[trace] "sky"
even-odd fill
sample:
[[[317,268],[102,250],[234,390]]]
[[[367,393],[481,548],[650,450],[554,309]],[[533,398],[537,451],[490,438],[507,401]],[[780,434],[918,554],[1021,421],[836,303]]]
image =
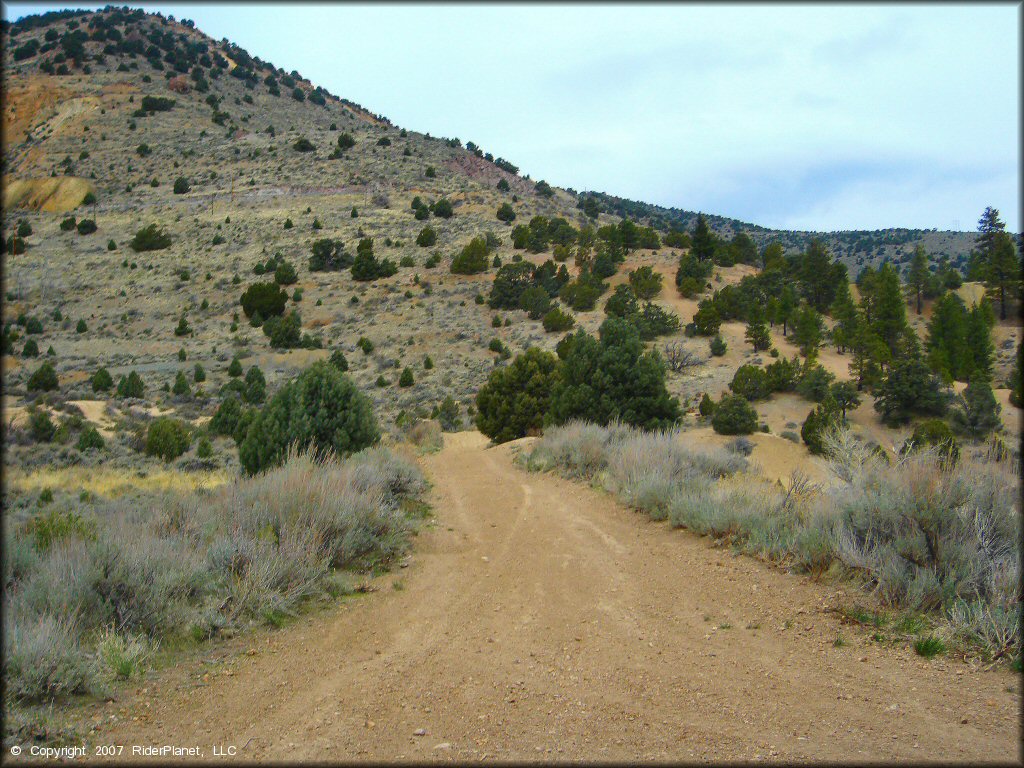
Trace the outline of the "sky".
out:
[[[595,190],[653,203],[728,216],[769,227],[820,231],[896,227],[974,230],[985,206],[997,207],[1011,232],[1021,230],[1019,5],[822,5],[396,4],[146,4],[145,9],[190,20],[216,40],[227,38],[263,60],[292,71],[411,130],[469,141],[520,166],[521,173],[578,191]],[[103,6],[3,3],[5,19],[65,7],[98,8]]]

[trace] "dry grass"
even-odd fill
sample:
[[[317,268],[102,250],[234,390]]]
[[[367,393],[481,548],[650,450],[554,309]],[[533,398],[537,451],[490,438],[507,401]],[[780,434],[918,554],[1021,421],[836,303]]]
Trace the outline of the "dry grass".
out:
[[[8,468],[6,481],[10,491],[36,493],[47,488],[75,494],[85,491],[99,498],[115,499],[129,494],[142,493],[148,494],[169,493],[179,494],[205,490],[212,490],[229,482],[234,474],[226,470],[200,471],[184,473],[172,469],[150,468],[133,472],[129,470],[73,466],[62,468],[47,467],[26,471],[17,467]]]

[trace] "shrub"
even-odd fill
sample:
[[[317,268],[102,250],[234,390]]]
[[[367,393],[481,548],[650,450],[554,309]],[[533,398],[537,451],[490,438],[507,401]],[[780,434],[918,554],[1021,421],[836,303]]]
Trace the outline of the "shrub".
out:
[[[328,361],[331,365],[335,367],[338,371],[343,373],[349,371],[349,364],[345,355],[341,350],[335,350],[331,355]]]
[[[174,336],[182,337],[191,334],[192,330],[186,318],[182,316],[179,321],[179,322],[174,331]]]
[[[172,393],[176,396],[183,397],[191,397],[191,389],[183,372],[179,371],[176,376],[172,389]]]
[[[67,217],[61,221],[60,228],[63,231],[70,231],[76,228],[76,221],[75,217]]]
[[[342,241],[327,239],[318,239],[311,246],[312,255],[309,260],[309,271],[338,271],[352,267],[353,258],[345,251]]]
[[[437,409],[436,417],[441,426],[443,432],[453,432],[461,430],[462,426],[462,421],[458,404],[449,394],[439,405]]]
[[[177,195],[184,194],[190,191],[191,186],[187,178],[183,177],[179,177],[174,181],[173,188],[173,193]]]
[[[245,471],[251,475],[281,463],[289,447],[295,444],[303,449],[311,447],[318,451],[332,451],[340,456],[358,451],[376,443],[380,436],[370,400],[358,391],[350,379],[326,362],[318,362],[280,389],[255,418],[239,448],[239,457]]]
[[[50,442],[54,438],[57,428],[46,411],[31,407],[28,420],[29,433],[35,442]]]
[[[81,219],[77,225],[77,230],[79,235],[86,235],[91,234],[97,231],[97,226],[94,220],[90,219]]]
[[[494,370],[476,396],[476,426],[484,434],[497,443],[507,442],[539,431],[547,414],[552,391],[558,379],[558,359],[551,353],[535,348],[530,348],[525,353],[518,355],[511,364]]]
[[[698,411],[701,417],[708,418],[713,415],[716,406],[715,402],[706,391],[699,402]]]
[[[451,266],[451,272],[457,274],[474,274],[486,271],[488,267],[488,258],[489,250],[483,237],[476,237],[462,249],[460,253],[453,258]]]
[[[315,147],[306,137],[300,137],[293,145],[294,150],[302,153],[314,151]]]
[[[711,300],[706,299],[699,302],[697,311],[693,317],[693,322],[694,328],[697,334],[707,336],[717,336],[721,325],[721,318],[718,311]]]
[[[911,437],[902,447],[901,452],[905,454],[930,448],[934,448],[948,463],[955,464],[959,459],[960,454],[959,445],[955,436],[947,423],[940,419],[927,419],[917,424]]]
[[[737,370],[729,386],[733,393],[751,401],[755,400],[766,399],[770,393],[767,374],[764,369],[751,365],[742,365]]]
[[[114,384],[114,379],[106,368],[101,368],[92,375],[92,392],[108,392]]]
[[[242,414],[242,407],[238,399],[233,395],[229,395],[219,405],[209,423],[209,428],[215,435],[233,436]]]
[[[256,314],[265,319],[283,314],[288,299],[287,294],[281,286],[276,283],[268,282],[257,282],[249,286],[240,298],[240,303],[247,318],[251,318]]]
[[[712,417],[712,427],[716,433],[726,435],[741,435],[752,434],[757,430],[758,418],[756,411],[746,398],[737,395],[723,397],[715,407]]]
[[[648,300],[652,299],[660,293],[662,288],[662,276],[654,271],[650,266],[643,266],[630,272],[628,276],[629,285],[638,299],[644,300]]]
[[[725,355],[727,351],[727,345],[721,336],[716,335],[711,340],[709,344],[711,356],[721,357]]]
[[[145,452],[147,456],[158,456],[168,463],[188,450],[190,443],[190,438],[188,429],[184,422],[170,417],[158,417],[151,422],[148,428],[145,443]]]
[[[496,215],[497,219],[506,223],[510,223],[516,219],[516,213],[510,204],[506,202],[501,205],[497,210]]]
[[[889,425],[907,423],[914,415],[929,416],[941,416],[945,411],[945,401],[940,392],[938,379],[932,375],[925,362],[918,357],[913,356],[897,360],[893,363],[877,391],[874,407],[881,415],[883,422]]]
[[[241,363],[237,356],[231,360],[227,369],[228,376],[234,378],[242,376],[243,371]]]
[[[137,372],[131,371],[127,377],[122,377],[118,384],[116,393],[119,398],[132,398],[141,399],[144,395],[145,386],[142,380]]]
[[[130,242],[130,247],[137,252],[150,251],[164,249],[171,245],[171,237],[161,230],[155,223],[147,226],[139,230]]]
[[[296,348],[303,345],[303,339],[301,327],[301,318],[297,310],[293,310],[281,317],[272,317],[266,320],[263,325],[263,332],[268,338],[272,348],[285,349]]]
[[[401,374],[398,382],[400,387],[408,387],[414,385],[414,377],[411,368],[405,367]]]
[[[795,389],[803,397],[814,402],[821,402],[828,397],[835,376],[821,365],[806,366]]]
[[[38,369],[32,373],[27,382],[26,388],[29,392],[42,391],[51,391],[59,388],[59,381],[54,367],[48,362],[44,362]]]
[[[38,357],[39,353],[38,343],[33,339],[28,339],[23,347],[22,356],[26,358]]]
[[[435,245],[437,240],[437,232],[431,227],[426,225],[420,232],[416,239],[417,245],[421,247],[429,247]]]
[[[280,285],[291,285],[296,283],[298,279],[297,273],[294,266],[289,262],[283,261],[278,264],[275,270],[274,275],[275,282]]]
[[[563,311],[558,307],[554,307],[543,316],[542,323],[544,330],[549,333],[566,331],[572,328],[575,324],[575,319],[572,314]]]
[[[90,426],[82,431],[76,446],[81,453],[91,449],[103,449],[105,445],[104,440],[95,427]]]
[[[450,201],[442,197],[432,205],[433,216],[447,219],[452,217],[453,213],[453,207]]]
[[[826,441],[825,437],[827,433],[836,429],[841,425],[841,415],[832,398],[826,398],[824,402],[816,406],[809,414],[801,427],[801,437],[810,452],[818,456],[825,452]]]
[[[261,371],[254,365],[246,374],[246,387],[243,395],[248,403],[258,404],[266,399],[266,379]]]
[[[196,456],[201,459],[205,459],[211,457],[213,454],[213,448],[209,438],[204,435],[200,439],[197,444],[196,451]]]
[[[598,340],[579,330],[565,340],[558,352],[563,361],[561,375],[551,396],[550,423],[560,425],[577,418],[603,425],[615,420],[649,429],[667,428],[680,419],[679,401],[669,395],[665,387],[665,367],[657,351],[646,351],[635,327],[626,321],[611,316],[601,324]]]

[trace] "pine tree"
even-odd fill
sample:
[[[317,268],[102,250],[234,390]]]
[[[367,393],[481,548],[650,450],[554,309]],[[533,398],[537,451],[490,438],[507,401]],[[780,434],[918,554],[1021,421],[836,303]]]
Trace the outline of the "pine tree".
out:
[[[831,315],[835,322],[833,330],[833,339],[837,347],[837,351],[841,354],[848,348],[852,347],[853,342],[856,337],[858,326],[861,320],[858,310],[850,291],[848,282],[844,281],[837,287],[836,296],[830,309]]]
[[[816,238],[811,240],[806,252],[802,255],[799,270],[799,277],[802,293],[812,307],[821,312],[827,311],[834,298],[840,275],[846,281],[845,268],[840,265],[833,265],[831,257],[823,243]]]
[[[1005,233],[1005,224],[1001,219],[998,209],[988,206],[978,220],[978,235],[976,239],[976,247],[972,252],[968,261],[967,274],[969,280],[985,280],[985,273],[986,267],[995,251],[998,233]]]
[[[771,349],[771,338],[765,320],[764,312],[759,303],[754,303],[748,313],[748,321],[745,335],[745,339],[752,344],[754,352]]]
[[[991,382],[995,352],[991,332],[994,323],[994,315],[988,300],[982,300],[970,310],[966,317],[965,332],[965,361],[961,378],[969,380],[973,377],[979,377]]]
[[[906,308],[898,274],[892,264],[884,264],[878,272],[872,324],[873,329],[895,355],[899,338],[907,327]]]
[[[797,313],[794,324],[794,341],[800,348],[801,353],[806,357],[816,352],[820,345],[823,333],[823,325],[821,317],[811,304],[804,304]]]
[[[698,214],[692,239],[691,253],[700,261],[708,261],[712,259],[715,251],[715,235],[710,229],[706,219],[702,214]]]
[[[928,324],[926,346],[929,367],[947,383],[961,377],[964,369],[964,362],[967,311],[962,300],[954,293],[948,293],[935,303],[931,319]]]
[[[1001,429],[1000,408],[989,382],[980,376],[974,376],[957,401],[957,407],[952,414],[953,421],[962,431],[976,439],[981,439],[992,433]]]
[[[795,292],[791,286],[787,284],[783,288],[779,296],[775,321],[783,326],[783,336],[786,337],[788,332],[788,326],[792,323],[794,315],[798,305],[798,299]]]
[[[873,390],[881,380],[883,367],[888,365],[891,360],[891,354],[887,346],[870,327],[867,323],[861,323],[858,330],[852,346],[853,356],[851,363],[851,369],[856,377],[858,391],[865,389]]]
[[[985,283],[987,293],[991,296],[998,296],[1000,304],[1000,320],[1006,320],[1007,295],[1012,296],[1018,292],[1021,279],[1021,262],[1013,238],[1002,230],[994,234],[994,242],[991,252],[982,264],[982,278]]]
[[[929,279],[928,259],[923,246],[919,244],[915,249],[908,274],[907,281],[908,288],[912,291],[916,299],[916,315],[922,315],[922,295]]]

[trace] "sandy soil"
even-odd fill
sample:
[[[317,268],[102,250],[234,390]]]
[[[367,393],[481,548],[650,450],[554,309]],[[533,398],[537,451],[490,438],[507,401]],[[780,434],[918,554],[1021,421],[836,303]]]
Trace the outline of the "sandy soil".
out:
[[[333,761],[364,760],[640,760],[1019,761],[1019,681],[1004,670],[980,671],[954,659],[921,660],[908,649],[874,644],[856,627],[842,626],[833,608],[853,596],[711,546],[707,541],[650,521],[586,487],[548,475],[529,474],[512,464],[513,444],[491,449],[477,432],[446,435],[446,448],[423,460],[432,482],[436,525],[419,535],[410,568],[379,580],[386,590],[301,619],[281,632],[264,631],[226,642],[218,660],[179,665],[108,706],[96,743],[199,745],[209,760],[214,745],[236,746],[238,760]],[[840,631],[850,644],[832,645]]]

